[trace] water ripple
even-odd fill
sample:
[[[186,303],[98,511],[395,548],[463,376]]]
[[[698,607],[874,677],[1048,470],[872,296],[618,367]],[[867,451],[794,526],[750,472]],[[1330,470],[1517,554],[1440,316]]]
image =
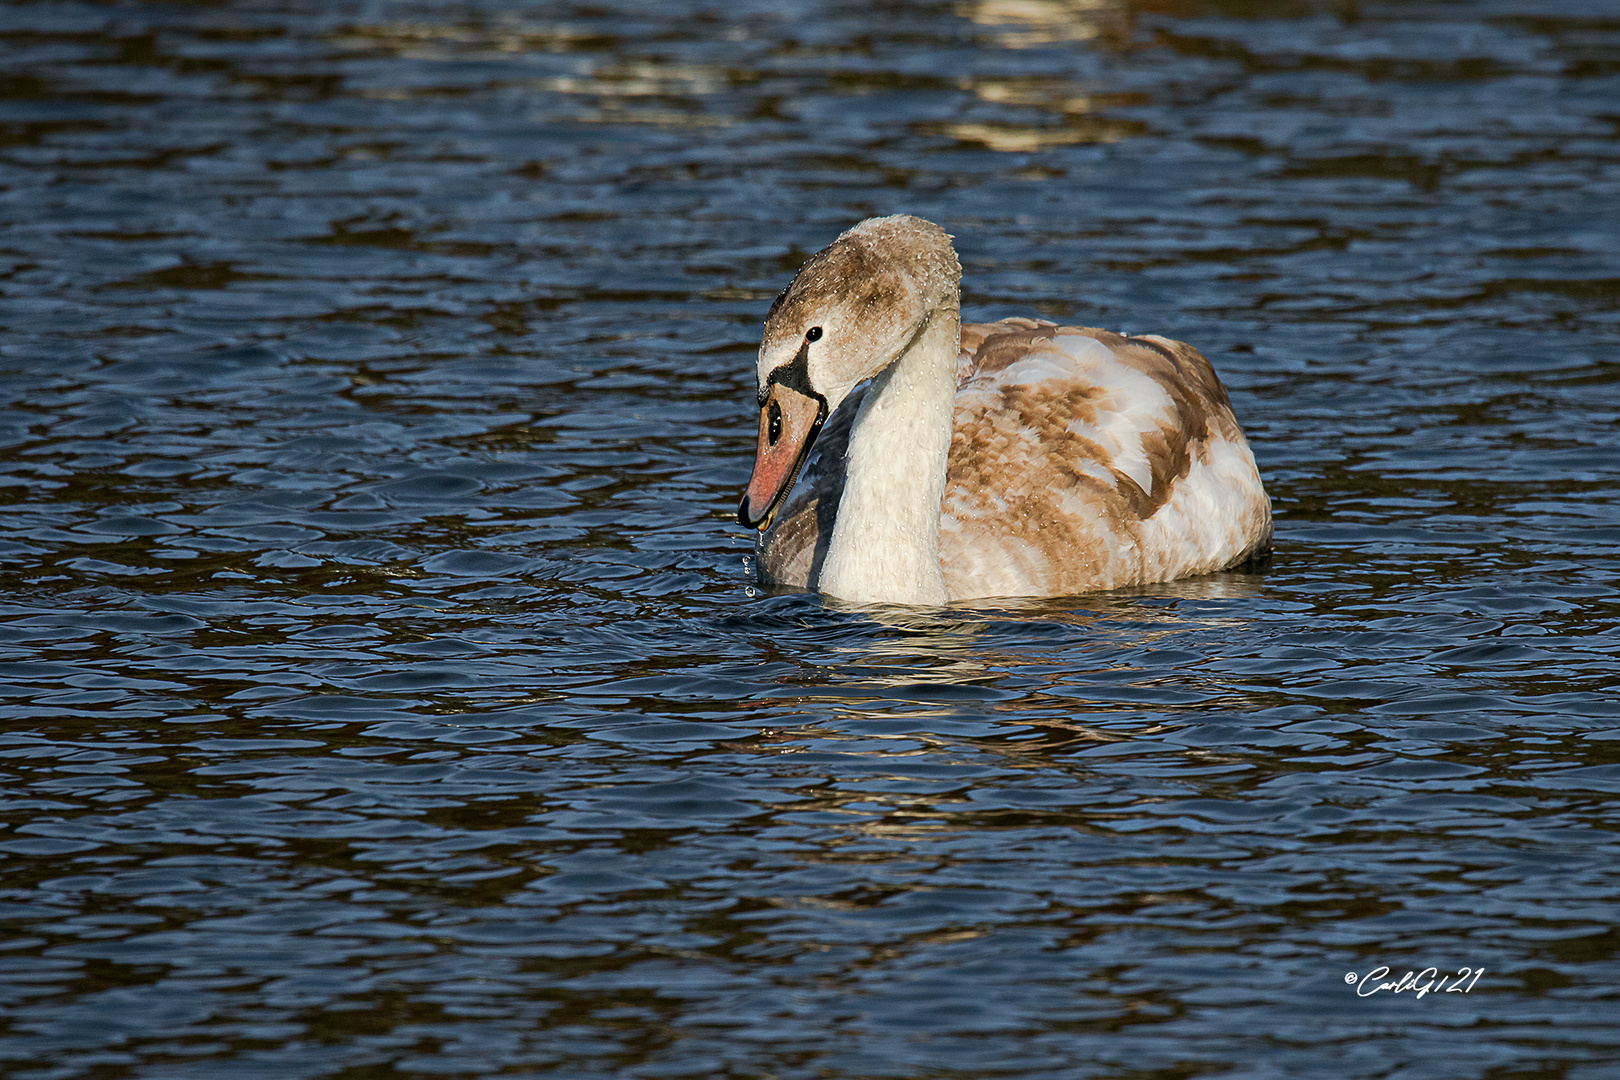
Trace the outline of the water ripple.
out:
[[[1617,1054],[1613,1017],[1620,586],[1616,224],[1620,32],[1590,4],[1331,5],[977,0],[879,8],[735,5],[200,6],[13,5],[0,38],[0,584],[0,1063],[16,1077],[683,1075],[1052,1077],[1604,1075]],[[905,211],[946,223],[963,254],[968,318],[1020,312],[1195,341],[1221,369],[1277,506],[1277,551],[1268,569],[1089,597],[977,603],[944,613],[855,610],[800,594],[754,595],[731,514],[751,453],[752,356],[764,307],[806,255],[860,216]],[[1471,993],[1357,995],[1344,977],[1376,970],[1486,969]]]

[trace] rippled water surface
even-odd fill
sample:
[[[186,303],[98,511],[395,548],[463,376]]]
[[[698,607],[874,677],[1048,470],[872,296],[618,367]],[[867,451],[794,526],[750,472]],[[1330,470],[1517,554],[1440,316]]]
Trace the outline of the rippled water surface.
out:
[[[1446,1077],[1595,1079],[1620,1075],[1620,512],[1620,2],[1311,3],[1295,0],[964,0],[954,3],[259,3],[6,4],[0,18],[0,1072],[20,1078],[781,1077]],[[1023,313],[1194,341],[1224,374],[1278,510],[1270,568],[1122,593],[941,611],[867,610],[748,588],[749,539],[729,519],[752,456],[752,356],[765,306],[808,253],[866,214],[924,214],[957,235],[969,319]],[[1485,970],[1456,993],[1381,992],[1346,973]]]

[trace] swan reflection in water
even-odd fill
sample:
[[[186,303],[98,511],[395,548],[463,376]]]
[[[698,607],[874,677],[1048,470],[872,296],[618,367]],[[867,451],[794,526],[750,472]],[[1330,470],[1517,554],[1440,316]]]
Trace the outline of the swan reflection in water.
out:
[[[778,692],[755,700],[780,720],[784,709],[802,716],[802,723],[777,723],[768,739],[775,746],[810,739],[897,739],[942,746],[968,738],[977,746],[1000,744],[1009,754],[1050,753],[1080,742],[1113,742],[1154,736],[1175,727],[1174,714],[1220,708],[1243,712],[1271,704],[1205,667],[1205,659],[1225,651],[1218,643],[1247,624],[1231,607],[1262,594],[1263,580],[1258,574],[1233,572],[1078,597],[979,600],[942,609],[856,604],[825,598],[816,606],[859,620],[859,638],[819,620],[814,632],[831,636],[820,665],[803,664]],[[1142,709],[1122,707],[1122,696],[1140,698]],[[872,728],[872,721],[887,721],[885,732]]]

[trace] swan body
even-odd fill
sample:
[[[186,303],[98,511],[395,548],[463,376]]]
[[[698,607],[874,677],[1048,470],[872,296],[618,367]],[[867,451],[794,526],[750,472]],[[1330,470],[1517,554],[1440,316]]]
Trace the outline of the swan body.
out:
[[[947,234],[922,218],[901,216],[863,221],[810,260],[771,307],[758,359],[760,433],[755,467],[737,517],[758,530],[756,570],[764,583],[814,589],[850,601],[929,605],[994,596],[1054,596],[1162,581],[1226,569],[1266,551],[1271,539],[1271,505],[1224,388],[1206,358],[1186,343],[1017,318],[967,326],[960,323],[960,268]],[[803,492],[787,499],[814,446],[817,452]]]

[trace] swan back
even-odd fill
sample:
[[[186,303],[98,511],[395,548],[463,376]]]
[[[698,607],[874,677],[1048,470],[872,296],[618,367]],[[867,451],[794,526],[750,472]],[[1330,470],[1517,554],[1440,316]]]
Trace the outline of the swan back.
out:
[[[1156,336],[1130,337],[1095,328],[1065,327],[1023,318],[964,327],[955,418],[941,521],[941,559],[952,598],[1003,595],[1059,595],[1161,581],[1228,568],[1266,548],[1271,536],[1270,505],[1224,388],[1206,358],[1187,344]]]

